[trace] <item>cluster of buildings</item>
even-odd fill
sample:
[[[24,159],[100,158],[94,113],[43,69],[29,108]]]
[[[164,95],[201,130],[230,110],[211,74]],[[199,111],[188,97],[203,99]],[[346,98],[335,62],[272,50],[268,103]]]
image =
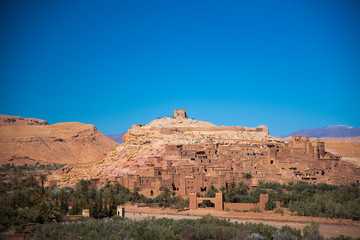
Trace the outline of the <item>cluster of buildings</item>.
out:
[[[310,184],[323,183],[338,185],[360,182],[360,168],[350,163],[341,160],[340,156],[326,152],[324,142],[318,141],[310,141],[310,137],[292,136],[289,142],[280,141],[270,136],[266,126],[260,126],[255,128],[237,127],[218,127],[212,124],[188,119],[185,110],[174,110],[174,117],[156,120],[146,125],[134,125],[128,132],[126,137],[125,146],[136,146],[150,149],[162,146],[161,154],[157,157],[152,156],[146,158],[145,164],[133,165],[135,173],[102,178],[91,178],[92,183],[98,186],[102,186],[108,183],[114,184],[118,183],[132,190],[138,188],[140,193],[148,197],[155,197],[161,193],[162,189],[167,188],[178,195],[190,198],[190,208],[195,209],[199,201],[208,200],[201,197],[213,186],[219,190],[233,182],[237,183],[241,181],[249,185],[250,189],[256,188],[261,182],[294,183],[302,181]],[[212,201],[216,203],[214,208],[223,209],[247,210],[257,207],[263,209],[268,196],[262,196],[258,204],[236,204],[224,203],[222,194],[218,193]],[[227,137],[233,137],[230,141]]]
[[[256,187],[260,182],[277,182],[281,184],[302,181],[311,184],[321,183],[334,184],[348,184],[360,181],[360,169],[350,163],[341,161],[341,157],[332,154],[325,151],[324,142],[310,142],[309,137],[292,136],[288,143],[239,144],[225,145],[211,143],[205,144],[169,145],[165,146],[165,157],[148,157],[147,162],[144,166],[138,166],[134,174],[104,178],[90,179],[95,184],[101,185],[108,182],[120,184],[130,189],[140,188],[140,193],[148,197],[153,197],[158,195],[165,186],[178,195],[188,196],[192,193],[205,194],[212,185],[218,189],[226,187],[232,182],[243,181],[252,188]]]

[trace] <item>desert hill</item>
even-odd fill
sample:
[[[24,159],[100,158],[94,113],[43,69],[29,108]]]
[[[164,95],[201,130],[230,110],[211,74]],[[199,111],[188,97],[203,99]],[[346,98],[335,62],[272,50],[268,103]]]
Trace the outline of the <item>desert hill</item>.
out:
[[[15,126],[34,125],[48,125],[50,124],[46,121],[34,118],[25,118],[16,116],[4,115],[0,114],[0,127],[5,126]]]
[[[262,141],[273,142],[282,141],[269,135],[268,128],[262,125],[257,127],[249,128],[250,127],[227,126],[217,126],[208,122],[179,117],[164,117],[166,118],[157,119],[147,124],[136,124],[122,137],[125,143],[136,145],[141,145],[150,143],[167,144],[182,144],[205,143],[210,141],[214,141],[220,143],[228,143],[250,141],[256,142],[257,141]]]
[[[273,143],[280,143],[284,141],[270,136],[266,126],[260,126],[251,128],[247,127],[235,127],[217,126],[208,122],[195,120],[184,117],[164,117],[166,118],[157,119],[147,124],[134,124],[123,137],[124,143],[119,146],[102,159],[91,164],[83,164],[73,167],[70,172],[63,174],[62,170],[54,174],[53,178],[65,184],[73,184],[80,179],[100,178],[111,176],[121,176],[127,174],[136,174],[141,168],[147,164],[151,164],[148,157],[163,157],[165,154],[165,147],[172,144],[205,144],[209,143],[230,144],[255,144],[260,142]]]
[[[148,124],[142,126],[142,128],[146,129],[155,128],[165,128],[180,127],[184,128],[185,127],[194,127],[199,128],[210,127],[217,127],[217,126],[211,123],[205,121],[195,120],[188,118],[167,117],[163,118],[162,118],[154,120]]]
[[[54,163],[69,164],[93,162],[97,160],[113,149],[119,144],[106,137],[101,133],[92,125],[73,122],[60,123],[49,125],[46,121],[32,118],[24,118],[4,115],[0,115],[0,164],[4,164],[9,163],[17,165],[28,164],[33,164],[37,162],[43,164]]]
[[[307,136],[315,138],[334,137],[351,137],[360,136],[360,128],[357,128],[344,125],[335,125],[333,126],[328,126],[323,128],[315,129],[302,129],[298,131],[294,132],[287,136],[295,135],[302,136]]]

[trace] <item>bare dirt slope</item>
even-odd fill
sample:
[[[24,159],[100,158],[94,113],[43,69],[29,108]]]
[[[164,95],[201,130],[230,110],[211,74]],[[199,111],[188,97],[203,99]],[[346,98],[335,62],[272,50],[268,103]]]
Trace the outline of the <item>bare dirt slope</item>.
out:
[[[31,164],[38,162],[42,164],[52,163],[71,164],[92,162],[99,159],[106,154],[117,147],[119,144],[113,141],[102,134],[92,125],[73,122],[61,123],[50,125],[45,120],[31,119],[1,115],[0,120],[1,125],[0,128],[0,164],[13,163],[16,165]]]

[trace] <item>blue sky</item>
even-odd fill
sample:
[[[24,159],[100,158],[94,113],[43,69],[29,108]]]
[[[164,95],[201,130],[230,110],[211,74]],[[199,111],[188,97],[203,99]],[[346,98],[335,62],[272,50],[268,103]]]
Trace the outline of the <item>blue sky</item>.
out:
[[[360,127],[360,1],[349,1],[137,1],[39,1],[1,0],[0,5],[0,113],[4,114],[38,118],[54,123],[72,121],[93,124],[106,135],[124,132],[135,123],[147,123],[159,116],[171,116],[174,108],[186,108],[190,117],[211,122],[218,125],[237,126],[247,126],[268,125],[271,135],[285,135],[300,129],[316,128],[338,124]]]

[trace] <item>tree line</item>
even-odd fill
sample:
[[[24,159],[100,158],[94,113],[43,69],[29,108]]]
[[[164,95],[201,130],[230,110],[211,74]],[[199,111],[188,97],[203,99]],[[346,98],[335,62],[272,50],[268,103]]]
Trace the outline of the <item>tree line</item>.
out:
[[[0,182],[0,233],[9,230],[21,232],[26,223],[43,223],[60,222],[65,215],[80,215],[83,209],[89,209],[91,218],[99,219],[116,215],[117,206],[130,202],[134,204],[145,204],[162,207],[170,207],[180,209],[188,207],[190,199],[184,199],[167,188],[163,188],[160,194],[154,198],[148,198],[140,194],[141,188],[135,187],[132,191],[119,184],[106,184],[103,188],[99,189],[88,180],[81,180],[73,187],[57,187],[47,188],[43,186],[47,180],[46,175],[15,178],[7,182]],[[266,204],[267,211],[276,208],[276,200],[280,203],[281,207],[288,208],[296,215],[338,218],[346,218],[360,221],[360,191],[359,184],[341,185],[330,185],[322,183],[311,185],[306,183],[286,184],[259,182],[259,186],[255,190],[250,190],[249,186],[243,182],[237,183],[233,182],[224,187],[218,189],[211,185],[206,193],[206,197],[214,197],[220,190],[224,195],[225,202],[257,203],[261,194],[265,193],[269,194],[269,200]],[[212,206],[208,202],[205,206]]]
[[[319,232],[319,224],[313,222],[309,225],[304,227],[303,231],[284,226],[278,229],[277,227],[262,224],[229,222],[231,220],[219,219],[210,215],[206,215],[199,219],[186,219],[174,220],[170,218],[163,218],[157,219],[153,218],[137,221],[133,221],[128,219],[115,216],[115,217],[92,221],[86,219],[66,224],[49,224],[33,226],[29,238],[32,239],[62,239],[102,239],[106,240],[115,239],[153,240],[151,239],[164,240],[199,240],[204,239],[211,240],[215,239],[220,240],[324,240],[324,238]],[[341,236],[331,238],[331,240],[350,240],[353,238]]]
[[[2,164],[0,167],[0,172],[18,172],[25,171],[44,170],[57,170],[62,168],[66,165],[64,164],[56,164],[58,163],[50,164],[40,164],[38,161],[36,164],[32,164],[28,165],[28,164],[21,165],[17,165],[6,163],[8,164]]]
[[[232,182],[226,187],[222,187],[218,190],[213,186],[210,187],[205,196],[208,197],[215,197],[215,194],[220,191],[224,193],[224,198],[225,202],[240,203],[255,203],[259,202],[260,194],[269,194],[269,200],[266,204],[266,210],[273,210],[276,206],[276,202],[280,203],[281,207],[288,208],[292,212],[298,215],[303,216],[339,218],[343,218],[355,220],[360,220],[360,188],[358,183],[346,185],[330,185],[325,183],[309,184],[304,182],[283,184],[268,182],[259,182],[259,184],[255,189],[251,191],[248,185],[241,181],[238,183]]]
[[[165,207],[182,208],[187,207],[189,203],[188,199],[184,199],[180,196],[177,196],[167,188],[163,188],[160,194],[154,198],[148,198],[138,192],[141,190],[136,186],[132,191],[118,183],[114,185],[108,183],[103,188],[99,189],[88,180],[81,180],[73,187],[57,187],[47,188],[43,186],[47,180],[46,175],[34,176],[24,178],[15,178],[8,182],[0,182],[0,233],[9,230],[16,232],[21,232],[24,228],[26,223],[43,223],[60,222],[67,215],[81,215],[83,209],[89,209],[91,218],[99,219],[116,215],[116,210],[117,206],[128,202],[140,204],[152,204],[161,207]]]

